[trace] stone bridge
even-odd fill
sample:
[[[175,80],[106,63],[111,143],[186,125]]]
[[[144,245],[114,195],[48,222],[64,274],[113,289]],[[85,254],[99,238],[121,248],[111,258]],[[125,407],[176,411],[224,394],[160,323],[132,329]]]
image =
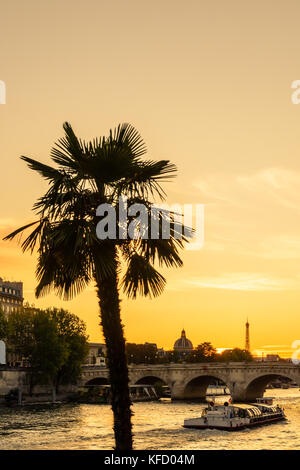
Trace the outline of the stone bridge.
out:
[[[282,377],[290,379],[300,385],[300,367],[289,362],[260,363],[256,362],[240,363],[230,363],[175,364],[154,365],[146,364],[129,366],[130,384],[154,384],[159,382],[170,387],[172,399],[204,399],[208,385],[213,384],[217,379],[227,386],[234,401],[252,401],[256,398],[263,396],[267,384],[277,378]],[[1,366],[0,371],[0,396],[6,394],[13,388],[26,387],[28,369],[14,369]],[[108,384],[108,369],[100,366],[84,366],[79,385]]]
[[[252,401],[256,398],[263,396],[267,384],[277,378],[282,377],[290,379],[295,382],[300,386],[300,365],[295,365],[289,362],[270,362],[266,363],[252,362],[245,362],[241,363],[234,362],[230,363],[174,364],[152,365],[143,364],[129,366],[129,370],[130,384],[154,384],[159,382],[170,387],[172,399],[204,399],[208,385],[213,384],[216,378],[224,383],[228,388],[234,401]],[[85,366],[81,378],[80,385],[93,384],[108,384],[108,369],[98,366]]]

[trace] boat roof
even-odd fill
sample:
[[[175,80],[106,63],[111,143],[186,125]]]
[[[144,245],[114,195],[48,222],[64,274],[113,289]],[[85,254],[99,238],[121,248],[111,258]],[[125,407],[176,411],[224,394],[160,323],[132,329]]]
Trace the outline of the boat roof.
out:
[[[276,405],[268,405],[263,403],[259,403],[256,405],[258,408],[262,408],[267,409],[271,411],[277,411],[277,409],[278,409]]]
[[[274,408],[274,406],[277,407],[274,405],[270,405],[263,403],[257,403],[252,406],[258,406],[266,408]]]
[[[215,407],[224,407],[244,409],[257,409],[258,407],[252,404],[229,404],[228,406],[222,405],[215,405]],[[266,406],[265,404],[264,406]]]
[[[254,408],[258,409],[257,408],[255,405],[251,404],[240,404],[236,405],[234,404],[232,405],[234,408],[247,409],[256,409]]]

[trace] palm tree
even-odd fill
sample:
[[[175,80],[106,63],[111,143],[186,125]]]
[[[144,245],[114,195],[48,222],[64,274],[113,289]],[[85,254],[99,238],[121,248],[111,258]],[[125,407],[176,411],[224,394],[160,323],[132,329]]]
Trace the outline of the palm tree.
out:
[[[175,176],[176,167],[167,160],[156,161],[144,160],[146,147],[137,130],[128,124],[120,125],[106,137],[101,137],[89,142],[78,139],[69,123],[64,123],[65,136],[53,146],[50,156],[56,167],[50,166],[24,156],[20,158],[49,182],[49,189],[33,206],[38,220],[16,230],[5,238],[10,240],[32,226],[32,231],[21,243],[23,251],[33,252],[37,246],[38,258],[36,272],[38,282],[35,293],[37,297],[47,294],[52,289],[66,301],[81,291],[91,282],[95,282],[100,308],[100,318],[106,345],[111,388],[111,403],[114,416],[114,431],[117,450],[132,450],[131,404],[128,385],[129,381],[123,330],[120,314],[120,300],[119,291],[121,286],[128,297],[135,298],[138,293],[149,297],[160,295],[167,280],[154,268],[155,260],[161,265],[179,267],[183,263],[178,253],[187,237],[178,237],[173,216],[169,215],[171,225],[170,238],[145,239],[140,236],[136,239],[98,239],[96,232],[96,226],[100,219],[96,215],[97,206],[108,203],[118,209],[120,197],[128,197],[128,204],[136,202],[143,203],[149,212],[152,198],[166,196],[159,183]],[[159,214],[159,227],[166,215]],[[123,278],[119,281],[122,268],[124,272]],[[117,229],[122,225],[116,220]]]

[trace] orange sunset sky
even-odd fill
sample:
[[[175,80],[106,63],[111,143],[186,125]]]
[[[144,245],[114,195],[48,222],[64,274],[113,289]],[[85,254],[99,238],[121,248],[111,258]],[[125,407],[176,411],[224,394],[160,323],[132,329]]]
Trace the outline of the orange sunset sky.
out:
[[[49,149],[62,134],[62,123],[67,120],[71,123],[78,135],[86,139],[105,134],[120,122],[131,122],[139,131],[147,143],[149,159],[169,159],[178,166],[178,178],[166,186],[169,203],[205,203],[205,244],[202,250],[184,252],[184,268],[165,271],[169,283],[162,296],[154,300],[122,300],[122,312],[127,340],[131,342],[156,342],[158,346],[171,347],[184,325],[188,337],[196,345],[203,341],[210,341],[217,347],[244,346],[245,322],[249,317],[252,349],[287,351],[300,334],[300,106],[291,103],[292,82],[300,78],[300,3],[296,1],[257,1],[145,0],[26,1],[2,2],[0,18],[0,79],[7,83],[6,105],[0,105],[1,204],[0,231],[1,238],[19,225],[34,220],[31,208],[36,199],[46,190],[47,185],[18,158],[23,154],[49,163]],[[64,306],[86,321],[91,341],[101,341],[96,296],[92,286],[72,301],[64,302],[52,294],[38,301],[34,299],[35,275],[35,258],[23,254],[16,244],[0,241],[0,275],[8,280],[23,280],[25,299],[39,306]]]

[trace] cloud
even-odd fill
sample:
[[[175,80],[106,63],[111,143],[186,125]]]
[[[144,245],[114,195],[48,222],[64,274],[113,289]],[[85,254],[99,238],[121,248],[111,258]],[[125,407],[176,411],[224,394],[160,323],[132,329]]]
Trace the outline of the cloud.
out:
[[[237,176],[237,182],[249,191],[257,193],[265,192],[264,196],[272,199],[280,205],[293,210],[299,213],[300,211],[300,194],[299,190],[300,186],[300,171],[294,171],[282,168],[269,168],[260,171],[251,176]]]
[[[205,239],[204,250],[213,251],[219,251],[224,250],[232,253],[271,259],[291,259],[300,258],[300,171],[294,171],[282,168],[266,168],[251,174],[207,174],[194,184],[195,189],[199,192],[196,198],[206,204],[205,215]]]
[[[205,175],[202,179],[193,183],[193,186],[199,190],[206,203],[223,203],[243,207],[252,205],[256,206],[257,199],[266,202],[268,201],[300,212],[300,171],[290,170],[283,168],[266,168],[251,174],[238,175],[225,173],[219,174],[217,173]]]
[[[293,354],[295,351],[295,349],[292,349],[290,345],[266,345],[259,347],[252,351],[253,355],[255,356],[262,357],[266,357],[267,355],[271,355],[273,354],[278,355],[283,358],[291,358]]]
[[[16,221],[12,219],[6,218],[0,218],[0,230],[4,230],[8,228],[10,228],[16,225]]]
[[[285,235],[280,235],[278,236],[270,237],[260,243],[255,254],[258,254],[262,257],[272,259],[291,259],[300,258],[300,237],[293,237]]]
[[[300,280],[289,278],[277,278],[261,273],[247,273],[241,272],[239,273],[225,273],[221,275],[213,277],[204,277],[188,279],[183,281],[185,285],[191,287],[234,290],[251,291],[289,290],[300,289]]]

